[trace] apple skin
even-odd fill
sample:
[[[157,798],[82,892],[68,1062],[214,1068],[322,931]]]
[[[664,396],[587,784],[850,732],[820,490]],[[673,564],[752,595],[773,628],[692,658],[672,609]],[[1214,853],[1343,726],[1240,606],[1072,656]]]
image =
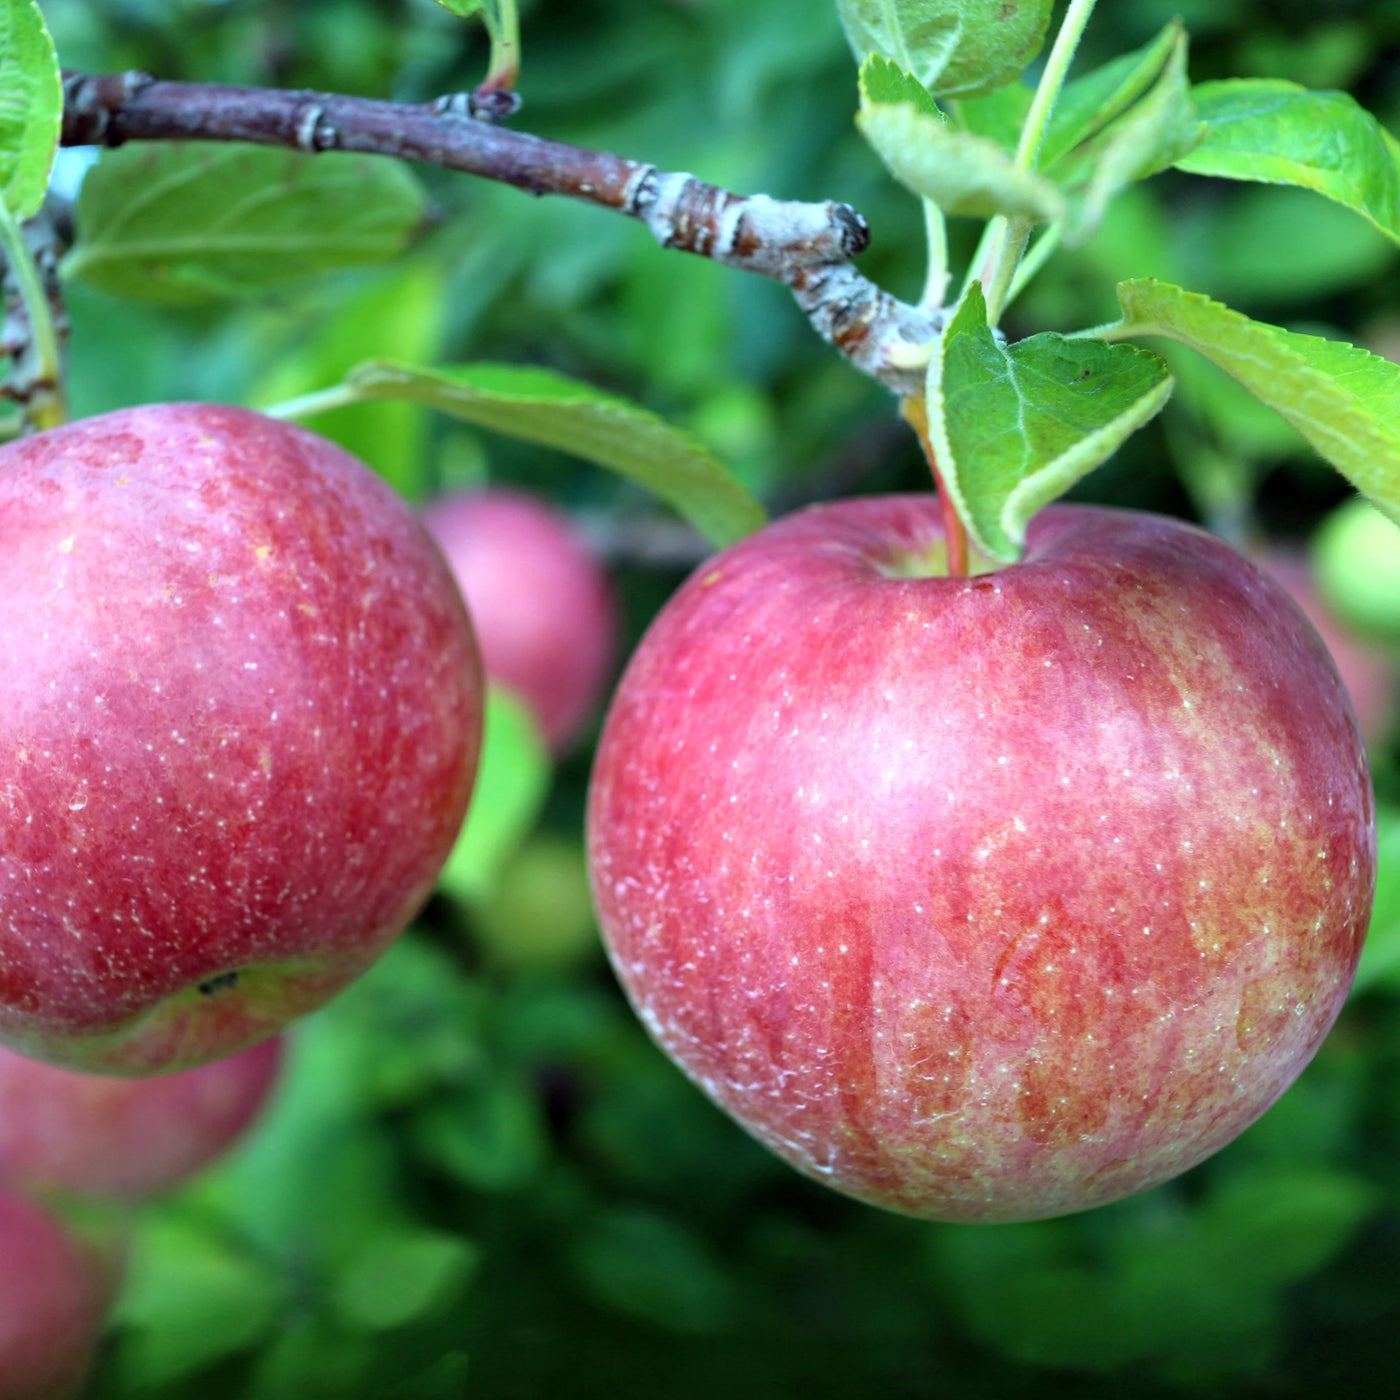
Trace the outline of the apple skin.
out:
[[[483,682],[469,622],[447,567],[411,509],[357,460],[308,431],[242,410],[207,404],[162,404],[107,414],[0,447],[0,1043],[67,1067],[126,1075],[180,1069],[236,1052],[325,1001],[376,959],[424,902],[464,817],[479,747]]]
[[[534,715],[549,746],[558,755],[570,747],[597,706],[611,671],[617,646],[617,610],[607,577],[568,519],[544,501],[521,491],[496,488],[446,496],[425,506],[422,518],[442,549],[469,605],[487,675],[519,695]]]
[[[927,577],[944,548],[934,498],[882,497],[819,506],[777,522],[700,567],[661,613],[631,659],[605,722],[592,779],[588,820],[592,887],[615,970],[649,1031],[709,1095],[780,1156],[815,1178],[872,1204],[937,1220],[1005,1221],[1052,1217],[1124,1197],[1188,1169],[1234,1137],[1284,1091],[1319,1045],[1342,1005],[1359,955],[1374,891],[1375,819],[1369,775],[1351,707],[1326,650],[1284,590],[1214,537],[1166,518],[1088,507],[1050,507],[1033,520],[1023,563],[974,578]]]
[[[55,1190],[95,1200],[139,1202],[172,1190],[226,1151],[248,1130],[277,1081],[283,1051],[281,1038],[273,1038],[226,1059],[183,1072],[154,1077],[124,1079],[74,1072],[0,1049],[0,1174],[32,1192]]]
[[[58,1400],[76,1394],[90,1370],[110,1294],[110,1284],[96,1260],[70,1238],[56,1220],[28,1200],[4,1187],[0,1187],[0,1400]]]

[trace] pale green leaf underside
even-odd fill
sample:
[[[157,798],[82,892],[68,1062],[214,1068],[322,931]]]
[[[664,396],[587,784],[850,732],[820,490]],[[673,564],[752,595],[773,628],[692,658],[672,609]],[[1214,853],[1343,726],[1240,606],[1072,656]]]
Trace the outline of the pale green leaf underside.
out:
[[[668,501],[714,544],[723,547],[760,527],[766,518],[761,507],[714,457],[692,438],[645,409],[544,369],[494,364],[476,364],[429,369],[374,360],[353,370],[346,381],[360,399],[407,397],[482,427],[565,452],[622,474]]]
[[[1125,320],[1114,331],[1115,338],[1158,333],[1190,346],[1222,368],[1283,417],[1323,456],[1396,522],[1400,524],[1400,366],[1363,349],[1255,321],[1203,296],[1149,278],[1122,282],[1117,291]]]
[[[1175,162],[1178,168],[1197,174],[1240,180],[1295,185],[1316,191],[1362,215],[1394,240],[1400,241],[1400,143],[1373,117],[1344,92],[1314,92],[1287,81],[1270,79],[1206,82],[1193,89],[1193,98],[1207,133],[1199,146]]]
[[[1042,333],[1010,346],[999,343],[986,324],[986,305],[979,283],[973,282],[945,332],[929,375],[928,405],[931,436],[941,473],[976,544],[995,559],[1010,563],[1019,557],[1030,518],[1107,458],[1166,404],[1173,382],[1161,358],[1136,348]]]
[[[891,172],[902,184],[951,215],[991,216],[1000,213],[1026,216],[1040,220],[1054,219],[1063,213],[1063,202],[1056,188],[1038,175],[1017,169],[1004,151],[990,140],[951,128],[942,119],[921,111],[909,102],[868,106],[856,116],[859,128]]]
[[[1049,0],[879,0],[837,0],[841,19],[858,64],[873,52],[884,56],[912,75],[936,96],[957,97],[989,92],[1015,79],[1036,55],[1043,43],[1053,4]]]
[[[63,99],[59,64],[39,7],[33,0],[0,0],[0,197],[15,219],[23,220],[35,214],[42,203],[60,136]]]
[[[188,143],[126,147],[106,153],[86,178],[78,202],[79,243],[64,263],[64,271],[116,295],[166,304],[193,304],[223,297],[250,295],[306,274],[387,260],[401,252],[421,225],[427,203],[420,183],[402,163],[371,156],[328,154],[314,156],[242,144]]]

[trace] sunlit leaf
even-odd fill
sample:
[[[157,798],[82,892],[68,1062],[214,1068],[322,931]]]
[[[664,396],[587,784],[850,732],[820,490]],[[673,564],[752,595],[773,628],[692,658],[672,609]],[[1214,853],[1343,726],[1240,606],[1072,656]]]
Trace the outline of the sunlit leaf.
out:
[[[641,407],[550,371],[526,366],[475,364],[430,369],[378,361],[359,366],[346,381],[360,399],[403,398],[424,403],[476,425],[571,454],[613,470],[647,488],[670,503],[715,545],[724,546],[762,526],[765,518],[761,507],[725,468],[694,439]]]
[[[1110,456],[1123,441],[1161,410],[1171,393],[1172,380],[1161,358],[1138,349],[1046,333],[1007,346],[987,327],[985,303],[979,283],[973,282],[945,332],[929,374],[928,410],[931,435],[941,472],[976,543],[994,558],[1010,562],[1019,556],[1029,518]]]
[[[1366,350],[1255,321],[1201,295],[1148,278],[1119,283],[1118,294],[1124,317],[1113,338],[1158,334],[1193,347],[1226,371],[1295,427],[1309,443],[1393,519],[1400,523],[1400,366]]]
[[[870,54],[862,64],[859,75],[859,92],[862,106],[885,104],[909,103],[918,110],[934,117],[940,117],[940,109],[927,89],[911,74],[892,61],[877,54]]]
[[[25,219],[37,212],[43,200],[60,136],[63,101],[59,64],[44,19],[35,0],[0,0],[0,197],[15,219]]]
[[[1240,180],[1297,185],[1317,191],[1365,217],[1393,239],[1400,241],[1400,143],[1350,96],[1340,92],[1315,92],[1279,79],[1239,79],[1200,84],[1192,91],[1196,108],[1205,126],[1205,138],[1189,153],[1175,160],[1179,168],[1193,173]]]
[[[1002,0],[837,0],[841,19],[858,62],[876,52],[910,73],[936,96],[967,96],[992,90],[1014,79],[1036,55],[1043,42],[1053,6],[1051,0],[1023,0],[1011,5]]]

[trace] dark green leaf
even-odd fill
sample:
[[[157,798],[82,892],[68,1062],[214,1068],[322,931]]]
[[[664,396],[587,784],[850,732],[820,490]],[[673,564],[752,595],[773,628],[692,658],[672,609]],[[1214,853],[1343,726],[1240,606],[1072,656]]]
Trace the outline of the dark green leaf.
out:
[[[108,293],[148,301],[182,305],[259,293],[288,280],[337,268],[387,260],[402,251],[423,220],[426,199],[417,180],[402,163],[374,157],[331,154],[314,156],[241,144],[186,144],[132,145],[108,152],[84,180],[76,212],[81,239],[64,264],[65,276],[79,275]]]
[[[1115,336],[1162,334],[1190,346],[1224,369],[1280,414],[1387,514],[1400,523],[1400,366],[1360,348],[1256,322],[1202,295],[1147,278],[1120,283],[1118,293],[1125,320]]]
[[[1312,92],[1296,84],[1276,79],[1244,79],[1204,83],[1192,90],[1196,107],[1207,131],[1201,143],[1174,163],[1185,171],[1224,178],[1296,185],[1317,191],[1364,216],[1394,240],[1400,241],[1400,143],[1350,96],[1340,92]]]
[[[0,0],[0,198],[17,221],[31,217],[42,204],[60,135],[63,99],[58,59],[36,0]]]
[[[403,1325],[446,1304],[462,1288],[478,1261],[480,1251],[465,1238],[406,1224],[382,1225],[349,1259],[334,1281],[331,1300],[342,1321],[356,1331],[380,1331]]]
[[[1035,56],[1043,42],[1053,6],[1051,0],[1022,0],[1014,5],[998,0],[838,0],[838,10],[858,63],[872,53],[881,54],[912,75],[936,96],[970,96],[994,90],[1015,78]]]
[[[1045,333],[1008,346],[998,341],[986,324],[986,307],[979,283],[973,282],[945,332],[929,374],[928,407],[931,436],[943,478],[980,549],[1005,563],[1018,558],[1029,519],[1105,459],[1166,404],[1173,379],[1158,356],[1137,350]]]
[[[531,367],[479,364],[428,369],[377,361],[358,367],[345,381],[361,399],[402,398],[424,403],[474,424],[565,452],[619,472],[668,501],[714,544],[724,546],[760,527],[765,519],[762,509],[725,468],[691,437],[638,406],[553,372]]]

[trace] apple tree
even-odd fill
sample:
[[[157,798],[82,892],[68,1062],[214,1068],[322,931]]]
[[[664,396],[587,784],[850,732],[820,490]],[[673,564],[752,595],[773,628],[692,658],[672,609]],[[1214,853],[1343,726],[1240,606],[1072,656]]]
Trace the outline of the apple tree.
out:
[[[1259,1385],[1299,1395],[1393,1362],[1396,1032],[1400,1025],[1400,727],[1395,724],[1400,574],[1400,186],[1390,8],[965,0],[588,0],[336,0],[335,4],[5,0],[0,6],[0,241],[7,267],[0,628],[11,661],[0,731],[0,1042],[87,1071],[178,1070],[289,1026],[275,1100],[231,1158],[151,1205],[112,1204],[81,1185],[20,1180],[119,1284],[88,1382],[91,1395],[827,1394],[1122,1393]],[[0,1100],[0,1141],[25,1142],[24,1110]],[[92,1306],[69,1350],[92,1348]]]

